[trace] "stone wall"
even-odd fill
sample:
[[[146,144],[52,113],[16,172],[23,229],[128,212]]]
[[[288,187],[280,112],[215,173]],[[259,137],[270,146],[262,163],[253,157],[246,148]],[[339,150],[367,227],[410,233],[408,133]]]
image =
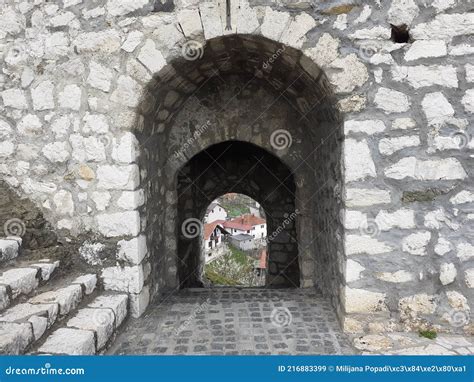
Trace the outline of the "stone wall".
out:
[[[3,58],[0,79],[0,178],[20,197],[30,199],[60,236],[75,236],[91,231],[98,241],[117,242],[117,266],[102,270],[104,287],[129,292],[133,315],[140,315],[153,295],[164,285],[177,286],[175,260],[177,226],[168,223],[177,219],[175,175],[187,160],[210,145],[238,138],[271,150],[293,171],[299,164],[314,174],[301,177],[295,172],[298,198],[310,201],[298,222],[300,237],[313,237],[314,247],[299,248],[300,274],[313,274],[301,286],[318,286],[331,297],[346,331],[414,330],[431,324],[444,331],[472,331],[470,307],[473,303],[474,272],[473,253],[474,186],[472,179],[474,84],[474,16],[470,3],[459,0],[403,0],[363,2],[349,1],[231,1],[230,19],[224,2],[184,0],[168,1],[105,0],[91,3],[78,0],[21,2],[5,0],[0,9],[0,52]],[[297,126],[279,126],[292,137],[291,151],[277,150],[269,144],[271,134],[239,129],[238,124],[219,132],[219,123],[211,124],[210,135],[191,144],[180,161],[166,160],[189,139],[185,102],[189,100],[213,107],[212,88],[196,93],[211,77],[225,85],[230,74],[241,79],[250,74],[266,82],[277,99],[302,116]],[[240,110],[236,98],[233,111],[256,112],[258,104]],[[336,105],[344,119],[344,132],[340,126]],[[245,84],[233,94],[245,93]]]

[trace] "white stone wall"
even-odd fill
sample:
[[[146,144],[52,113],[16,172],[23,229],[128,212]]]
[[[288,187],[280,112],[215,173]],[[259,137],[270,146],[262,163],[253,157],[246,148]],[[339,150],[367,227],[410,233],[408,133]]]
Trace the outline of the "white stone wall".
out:
[[[140,148],[133,132],[140,120],[138,109],[145,88],[155,74],[186,51],[190,39],[203,47],[206,40],[229,34],[253,34],[277,41],[300,50],[325,71],[339,100],[338,107],[345,114],[344,185],[339,217],[345,228],[343,240],[345,253],[338,254],[337,270],[345,276],[338,292],[341,314],[346,313],[345,330],[392,330],[400,325],[409,330],[431,323],[447,330],[472,330],[470,308],[473,304],[474,270],[473,255],[474,185],[472,179],[473,160],[474,66],[474,15],[464,1],[397,0],[342,7],[331,0],[307,8],[304,2],[242,2],[233,5],[230,29],[226,27],[224,2],[176,1],[172,12],[154,12],[152,1],[109,0],[97,3],[78,0],[21,2],[5,0],[0,8],[0,52],[2,59],[0,78],[0,175],[20,196],[32,199],[56,228],[71,236],[90,231],[118,241],[117,259],[128,264],[103,270],[104,287],[130,293],[133,314],[140,315],[150,299],[149,283],[150,269],[143,232],[147,223],[138,211],[145,202],[145,191],[140,182],[142,169],[137,165]],[[410,43],[392,43],[389,23],[409,26]]]

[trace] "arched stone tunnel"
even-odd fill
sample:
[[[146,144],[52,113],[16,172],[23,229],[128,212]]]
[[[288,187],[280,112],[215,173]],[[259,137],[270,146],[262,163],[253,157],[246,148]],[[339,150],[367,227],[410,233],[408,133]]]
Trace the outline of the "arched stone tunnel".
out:
[[[295,212],[297,217],[270,247],[270,278],[267,286],[305,287],[317,286],[333,297],[335,306],[340,306],[341,260],[336,258],[341,252],[338,237],[342,235],[338,214],[341,185],[341,151],[342,131],[341,122],[326,76],[316,65],[297,50],[261,37],[246,35],[231,35],[209,40],[203,50],[194,50],[162,69],[149,85],[140,106],[142,118],[137,121],[136,135],[142,148],[140,166],[147,202],[142,208],[146,217],[148,245],[152,262],[153,288],[155,292],[178,287],[199,285],[202,266],[197,242],[183,240],[181,225],[188,219],[200,219],[203,209],[214,197],[231,190],[254,196],[268,207],[270,218],[269,232],[282,224],[285,216]]]

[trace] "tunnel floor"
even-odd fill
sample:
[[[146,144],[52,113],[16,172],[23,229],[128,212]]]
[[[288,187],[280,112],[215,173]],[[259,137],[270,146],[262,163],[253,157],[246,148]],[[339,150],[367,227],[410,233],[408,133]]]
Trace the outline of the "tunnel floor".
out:
[[[188,289],[173,293],[150,305],[146,313],[138,319],[130,319],[109,349],[108,354],[209,354],[213,355],[278,354],[294,355],[299,354],[354,354],[353,350],[346,335],[341,331],[335,313],[329,302],[313,289],[253,289],[216,288],[212,289]]]

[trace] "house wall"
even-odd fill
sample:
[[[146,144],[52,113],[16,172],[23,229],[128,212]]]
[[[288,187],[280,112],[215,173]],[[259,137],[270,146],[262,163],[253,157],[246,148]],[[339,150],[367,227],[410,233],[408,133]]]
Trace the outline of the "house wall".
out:
[[[226,220],[227,218],[227,212],[220,206],[216,206],[211,210],[210,210],[206,218],[206,222],[209,223],[218,220]]]

